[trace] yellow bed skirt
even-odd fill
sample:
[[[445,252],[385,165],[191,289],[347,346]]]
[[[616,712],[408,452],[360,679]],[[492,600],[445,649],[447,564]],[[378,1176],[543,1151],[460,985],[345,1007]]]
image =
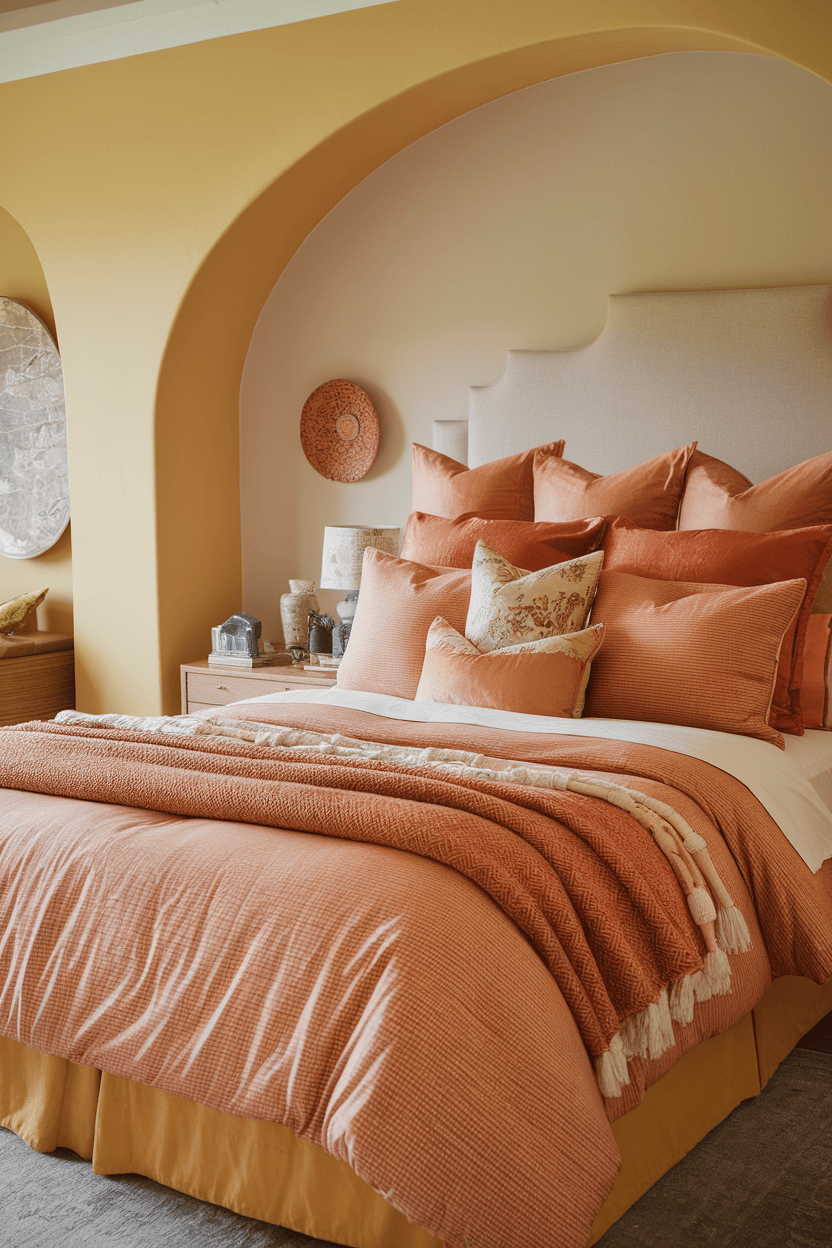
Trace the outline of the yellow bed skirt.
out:
[[[276,1124],[231,1117],[175,1095],[32,1050],[0,1037],[0,1122],[42,1153],[66,1146],[91,1162],[97,1174],[138,1173],[180,1191],[246,1215],[354,1248],[439,1248],[439,1240],[411,1223],[356,1176],[350,1167]],[[621,1172],[594,1224],[590,1245],[650,1187],[745,1098],[756,1095],[799,1038],[832,1008],[832,982],[821,988],[805,979],[779,978],[753,1011],[732,1028],[689,1051],[647,1093],[641,1105],[612,1125],[623,1159]]]

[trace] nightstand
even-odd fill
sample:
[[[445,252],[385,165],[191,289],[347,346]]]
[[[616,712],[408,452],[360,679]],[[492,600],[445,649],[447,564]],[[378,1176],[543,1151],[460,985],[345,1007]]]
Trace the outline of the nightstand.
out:
[[[50,720],[61,710],[75,708],[73,638],[67,635],[36,631],[0,637],[0,726],[35,720]]]
[[[181,666],[181,709],[183,714],[206,710],[238,701],[271,693],[303,688],[335,687],[337,671],[322,669],[318,672],[310,672],[299,666],[268,666],[256,668],[220,667],[209,665],[207,659]]]

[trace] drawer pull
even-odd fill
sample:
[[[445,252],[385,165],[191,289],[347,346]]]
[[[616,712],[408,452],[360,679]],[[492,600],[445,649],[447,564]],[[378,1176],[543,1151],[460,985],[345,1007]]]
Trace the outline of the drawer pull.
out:
[[[228,691],[226,686],[225,686],[221,684],[217,685],[217,690],[222,691]]]

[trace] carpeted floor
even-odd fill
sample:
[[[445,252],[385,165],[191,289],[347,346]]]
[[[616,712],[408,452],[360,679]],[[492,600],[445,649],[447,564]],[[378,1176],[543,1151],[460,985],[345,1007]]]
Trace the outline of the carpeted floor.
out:
[[[600,1241],[601,1248],[821,1248],[832,1246],[832,1044],[823,1030],[814,1049],[799,1048],[783,1063],[759,1098],[744,1103],[634,1206]],[[48,1156],[35,1153],[10,1132],[0,1129],[0,1247],[5,1248],[210,1248],[330,1248],[321,1242],[208,1205],[136,1176],[102,1177],[67,1149]]]

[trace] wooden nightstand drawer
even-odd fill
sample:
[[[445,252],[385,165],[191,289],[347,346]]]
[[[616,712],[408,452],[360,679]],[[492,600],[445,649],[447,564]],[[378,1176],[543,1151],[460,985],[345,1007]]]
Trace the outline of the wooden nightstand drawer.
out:
[[[278,687],[276,682],[273,689],[271,682],[259,681],[255,684],[249,677],[233,676],[213,672],[209,673],[187,673],[187,693],[189,705],[193,701],[214,705],[222,705],[276,691]]]
[[[204,659],[199,663],[183,665],[181,669],[182,700],[181,709],[183,714],[215,707],[268,694],[301,688],[334,687],[336,672],[308,672],[302,667],[280,666],[245,669],[211,668]]]

